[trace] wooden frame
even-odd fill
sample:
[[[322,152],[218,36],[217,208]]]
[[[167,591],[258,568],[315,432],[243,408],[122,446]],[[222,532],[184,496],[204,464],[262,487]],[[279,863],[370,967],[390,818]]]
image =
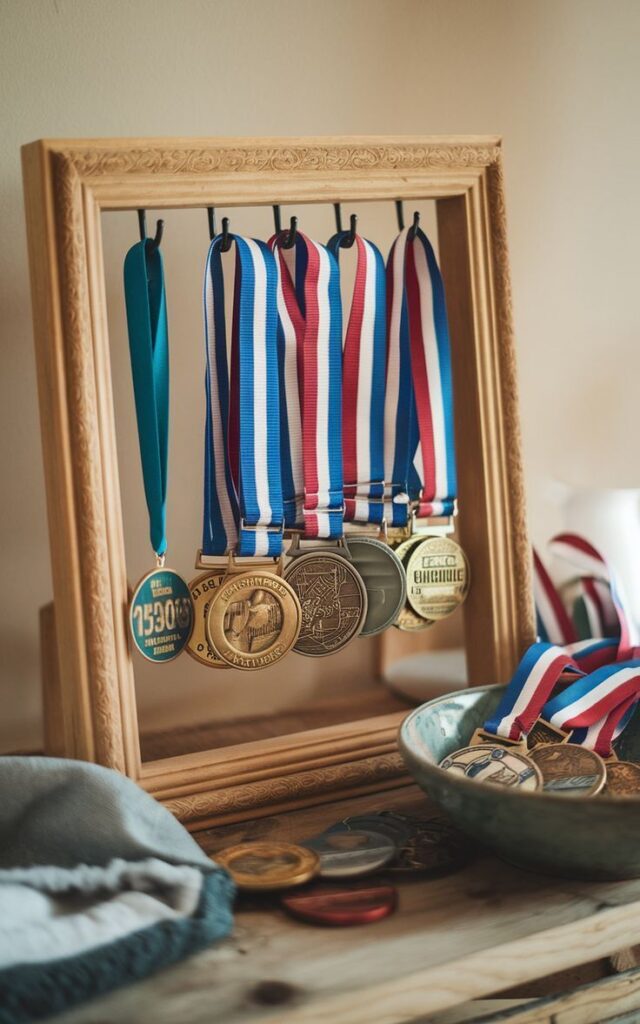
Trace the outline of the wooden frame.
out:
[[[436,199],[441,261],[447,292],[453,347],[460,502],[459,533],[472,565],[473,584],[464,621],[470,679],[475,683],[506,679],[534,633],[520,448],[500,140],[496,138],[338,138],[278,139],[45,140],[23,147],[23,168],[55,607],[43,613],[43,642],[49,752],[94,761],[124,772],[162,800],[191,828],[332,798],[338,791],[353,792],[395,784],[404,771],[394,744],[399,714],[141,764],[132,665],[126,631],[127,584],[112,397],[100,219],[103,210],[306,203],[357,200]]]

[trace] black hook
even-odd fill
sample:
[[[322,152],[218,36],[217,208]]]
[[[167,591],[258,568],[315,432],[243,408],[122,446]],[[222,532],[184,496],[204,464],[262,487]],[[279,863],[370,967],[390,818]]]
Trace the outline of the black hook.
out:
[[[209,230],[210,240],[214,239],[216,234],[215,213],[215,208],[211,206],[212,207],[207,207],[208,224]]]
[[[398,228],[399,232],[403,230],[405,225],[404,222],[404,205],[402,200],[396,200],[395,203],[396,212]]]
[[[342,230],[342,226],[341,203],[334,203],[333,205],[335,214],[336,232],[341,234]]]
[[[154,251],[159,248],[162,240],[164,228],[164,220],[158,219],[156,227],[156,233],[154,238],[150,240],[149,250]],[[138,209],[138,217],[140,236],[141,241],[147,241],[146,212],[144,209]]]
[[[297,232],[297,217],[292,216],[290,220],[290,228],[286,239],[282,244],[282,248],[287,249],[291,249],[295,245]]]
[[[231,240],[229,236],[229,217],[222,217],[222,240],[220,246],[220,252],[228,252],[231,247]]]
[[[350,224],[349,231],[340,243],[341,248],[348,248],[352,247],[355,241],[357,226],[357,214],[350,214]]]
[[[274,225],[274,230],[276,235],[279,235],[282,229],[281,220],[281,209],[279,204],[274,204],[272,208],[273,209]]]
[[[420,225],[420,214],[418,211],[414,211],[413,222],[409,230],[408,235],[409,240],[413,240],[415,237]]]

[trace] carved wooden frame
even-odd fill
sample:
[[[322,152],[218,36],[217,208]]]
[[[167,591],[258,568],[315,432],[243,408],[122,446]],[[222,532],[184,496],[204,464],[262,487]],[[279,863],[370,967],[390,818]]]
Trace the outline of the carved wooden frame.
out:
[[[126,629],[127,583],[113,411],[100,220],[102,210],[436,198],[441,262],[446,285],[453,345],[460,504],[459,533],[472,565],[473,583],[464,624],[470,678],[474,684],[506,679],[534,632],[520,444],[500,140],[494,137],[332,137],[276,139],[44,140],[22,148],[42,432],[55,604],[55,631],[50,609],[43,614],[45,694],[49,753],[90,760],[123,771],[166,804],[190,829],[330,799],[337,795],[397,784],[404,773],[395,742],[398,714],[141,764],[132,664]]]

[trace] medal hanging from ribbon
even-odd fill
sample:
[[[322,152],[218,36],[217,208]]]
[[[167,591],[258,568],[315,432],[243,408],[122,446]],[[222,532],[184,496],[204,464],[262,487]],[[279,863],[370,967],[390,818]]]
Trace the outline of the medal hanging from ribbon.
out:
[[[384,260],[376,246],[356,233],[354,215],[351,231],[340,231],[329,240],[328,247],[338,261],[341,248],[355,247],[356,258],[355,279],[345,337],[342,364],[342,439],[344,490],[344,517],[349,557],[364,582],[367,593],[367,612],[360,635],[364,637],[378,634],[394,623],[406,600],[406,578],[402,564],[386,540],[384,465],[384,418],[386,363],[386,293]]]
[[[292,589],[282,578],[283,509],[280,461],[279,384],[278,380],[276,267],[272,254],[264,243],[234,235],[218,235],[211,243],[206,262],[204,298],[206,365],[205,481],[202,549],[198,564],[217,570],[191,584],[194,589],[206,583],[211,598],[202,602],[205,636],[213,657],[207,663],[222,662],[241,669],[257,669],[275,663],[291,649],[300,629],[300,608]],[[231,373],[228,364],[222,248],[227,242],[236,249],[234,305],[231,344]]]
[[[468,563],[459,545],[449,535],[456,510],[457,484],[454,439],[452,370],[444,287],[433,248],[423,231],[416,225],[401,232],[393,246],[389,262],[389,367],[385,421],[390,431],[385,440],[387,471],[391,470],[389,495],[394,523],[404,518],[394,507],[411,497],[413,514],[411,535],[397,549],[407,574],[407,613],[399,617],[400,628],[421,628],[452,613],[465,598],[469,583]],[[404,403],[404,423],[401,417],[400,403]],[[444,526],[432,520],[449,520]]]
[[[165,566],[166,548],[166,513],[169,413],[169,368],[166,299],[162,255],[158,246],[150,239],[143,239],[129,250],[125,258],[124,279],[128,332],[140,451],[145,495],[148,512],[151,544],[156,557],[156,567],[141,579],[134,590],[129,612],[131,635],[137,650],[151,662],[162,662],[174,659],[188,642],[193,626],[193,609],[188,586],[179,574]]]
[[[290,511],[288,523],[294,539],[285,578],[298,595],[302,609],[302,627],[294,650],[308,656],[325,656],[342,648],[360,632],[368,607],[365,587],[342,545],[343,532],[342,417],[342,365],[341,312],[338,264],[327,248],[297,231],[294,249],[286,249],[290,234],[285,231],[271,240],[279,276],[281,380],[285,382],[284,408],[290,428],[285,450],[284,477],[289,483],[285,492],[285,505]],[[312,550],[303,550],[300,543],[313,542]],[[300,481],[302,481],[302,516],[300,521]],[[296,432],[300,409],[300,436]]]

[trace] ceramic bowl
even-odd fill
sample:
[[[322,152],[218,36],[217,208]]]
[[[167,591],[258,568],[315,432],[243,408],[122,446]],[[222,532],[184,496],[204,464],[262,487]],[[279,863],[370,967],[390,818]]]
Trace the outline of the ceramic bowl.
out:
[[[444,757],[467,744],[475,728],[483,724],[495,709],[504,692],[503,685],[467,689],[436,698],[415,709],[404,721],[400,729],[399,746],[409,771],[419,785],[453,820],[459,827],[491,849],[501,858],[521,867],[568,877],[590,880],[640,878],[640,799],[607,797],[575,798],[538,792],[525,792],[471,779],[441,770],[437,765]],[[640,760],[640,717],[636,714],[623,735],[618,752],[621,759]]]

